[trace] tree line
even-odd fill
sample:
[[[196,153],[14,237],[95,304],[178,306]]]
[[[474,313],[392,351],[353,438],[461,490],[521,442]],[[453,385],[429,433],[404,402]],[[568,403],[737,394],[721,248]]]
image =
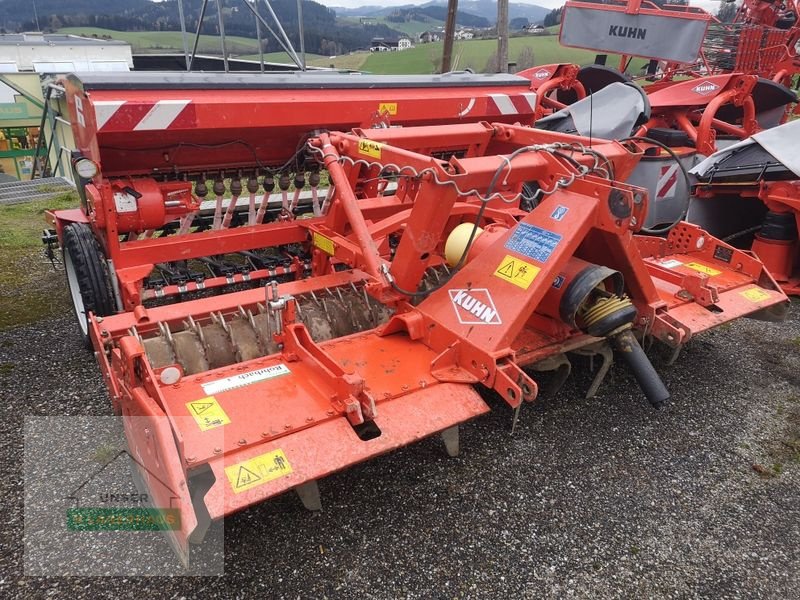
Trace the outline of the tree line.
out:
[[[33,4],[29,2],[21,3],[17,0],[0,0],[0,25],[6,32],[41,30],[51,32],[64,27],[95,27],[123,31],[180,31],[177,0],[154,2],[147,0],[82,0],[36,0],[37,15],[33,11]],[[304,33],[306,50],[313,53],[331,55],[368,47],[374,36],[397,40],[402,34],[383,24],[367,25],[353,24],[337,20],[335,11],[310,0],[303,0]],[[244,6],[244,0],[228,0],[223,3],[225,34],[256,38],[255,16]],[[271,4],[293,45],[299,46],[298,18],[296,0],[271,0]],[[184,0],[186,27],[192,34],[196,31],[203,0]],[[202,34],[219,35],[216,2],[210,2],[201,29]],[[264,35],[263,45],[265,52],[281,51],[281,46],[262,28]],[[274,23],[260,1],[256,4],[263,18],[275,29]]]

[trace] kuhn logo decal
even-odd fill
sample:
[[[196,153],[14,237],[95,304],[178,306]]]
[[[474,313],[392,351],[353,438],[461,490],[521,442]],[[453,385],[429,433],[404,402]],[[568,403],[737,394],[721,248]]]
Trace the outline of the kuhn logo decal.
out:
[[[712,93],[719,89],[720,86],[712,82],[706,81],[707,82],[702,82],[695,86],[691,91],[704,96]]]
[[[647,29],[645,28],[627,26],[617,25],[610,25],[608,35],[611,37],[616,37],[645,40],[646,39]]]
[[[472,289],[453,289],[448,291],[458,320],[461,324],[498,325],[502,322],[489,291],[484,288],[474,288]]]
[[[541,69],[534,74],[534,78],[538,80],[542,80],[547,78],[551,75],[550,71],[549,71],[545,69]]]

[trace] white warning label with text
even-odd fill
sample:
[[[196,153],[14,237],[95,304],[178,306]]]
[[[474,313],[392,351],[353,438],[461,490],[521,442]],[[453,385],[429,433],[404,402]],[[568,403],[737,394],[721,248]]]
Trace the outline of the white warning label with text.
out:
[[[200,385],[207,395],[212,395],[238,388],[283,375],[289,374],[290,370],[283,364],[279,364],[248,372],[242,373],[229,377],[204,383]]]

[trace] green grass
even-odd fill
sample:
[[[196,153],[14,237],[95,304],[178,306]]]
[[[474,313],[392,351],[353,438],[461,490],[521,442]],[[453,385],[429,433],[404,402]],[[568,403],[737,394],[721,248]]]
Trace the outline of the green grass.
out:
[[[400,52],[382,53],[374,53],[369,56],[364,65],[364,70],[379,74],[433,73],[441,57],[442,49],[442,41],[425,44],[418,44],[412,49]],[[558,42],[558,36],[531,36],[516,37],[509,39],[509,60],[514,62],[525,47],[532,48],[535,64],[568,63],[587,64],[593,62],[596,53],[585,50],[562,47]],[[484,71],[487,61],[496,50],[497,44],[496,39],[456,41],[454,47],[454,62],[458,57],[457,69],[471,68],[480,72]]]
[[[368,51],[349,53],[332,58],[328,57],[321,57],[309,62],[310,65],[321,67],[330,67],[338,69],[355,70],[353,71],[362,70],[365,62],[371,55]]]
[[[365,61],[369,56],[369,52],[356,52],[356,53],[340,55],[332,58],[315,54],[307,54],[307,65],[311,66],[350,70],[361,70]],[[287,64],[293,63],[286,53],[281,52],[277,53],[264,54],[264,58],[265,62],[275,62]],[[244,55],[238,58],[258,61],[259,57],[257,53],[253,55]]]
[[[50,199],[9,206],[0,206],[0,294],[0,330],[32,322],[71,310],[67,294],[63,273],[54,271],[45,258],[40,237],[43,229],[47,227],[43,214],[47,208],[59,209],[75,207],[79,202],[73,193]]]
[[[60,28],[59,33],[78,35],[90,37],[94,34],[98,37],[108,36],[114,39],[130,43],[134,53],[155,53],[176,50],[183,50],[182,36],[180,32],[163,31],[133,32],[125,32],[99,28],[85,27]],[[226,36],[226,46],[230,54],[238,55],[258,53],[258,43],[256,39],[234,36]],[[198,47],[199,53],[221,55],[220,38],[217,36],[201,35]],[[194,36],[187,36],[189,41],[190,49],[193,42]]]
[[[288,53],[283,52],[264,53],[264,62],[271,62],[287,64],[294,62],[290,59]],[[307,64],[311,64],[315,61],[322,59],[328,60],[326,59],[328,58],[321,55],[310,53],[306,53],[306,60]],[[238,56],[237,58],[248,60],[258,61],[260,57],[258,53],[253,54],[249,54]]]

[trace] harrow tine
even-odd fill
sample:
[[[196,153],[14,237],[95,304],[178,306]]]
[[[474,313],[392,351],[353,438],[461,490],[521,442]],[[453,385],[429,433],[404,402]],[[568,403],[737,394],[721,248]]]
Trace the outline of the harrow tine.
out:
[[[598,344],[594,344],[583,349],[590,353],[590,370],[594,370],[593,366],[594,357],[598,355],[602,358],[601,364],[586,394],[586,398],[593,398],[604,381],[614,361],[613,351],[605,341]]]
[[[319,488],[316,480],[310,480],[296,487],[295,490],[303,505],[308,511],[322,511],[322,506]]]
[[[522,403],[521,403],[515,408],[513,416],[511,430],[511,435],[514,435],[517,424],[518,424]]]
[[[451,457],[456,457],[460,454],[459,425],[455,425],[442,431],[440,435],[444,443],[447,454]]]

